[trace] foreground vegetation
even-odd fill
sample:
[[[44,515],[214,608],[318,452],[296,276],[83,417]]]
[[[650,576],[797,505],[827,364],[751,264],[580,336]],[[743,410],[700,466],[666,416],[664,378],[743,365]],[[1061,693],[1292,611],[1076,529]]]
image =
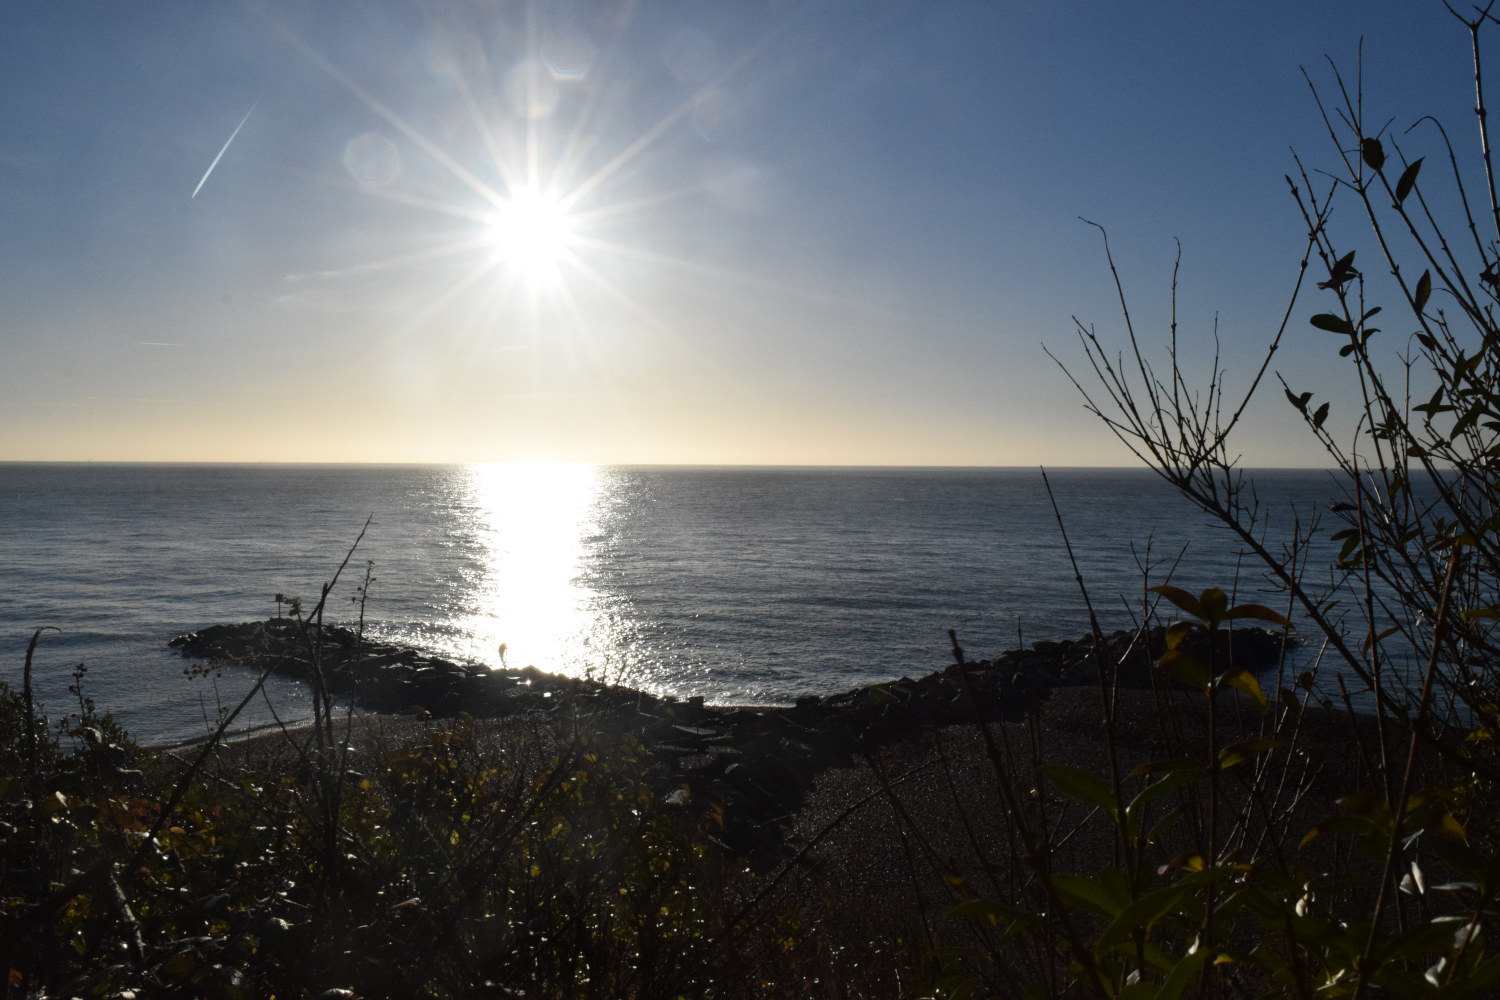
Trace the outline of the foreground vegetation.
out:
[[[1351,80],[1332,65],[1312,91],[1331,144],[1327,165],[1286,178],[1307,229],[1307,244],[1283,319],[1239,397],[1231,395],[1213,332],[1209,365],[1197,371],[1177,329],[1175,273],[1161,357],[1142,343],[1117,274],[1124,337],[1118,349],[1081,322],[1077,330],[1090,375],[1073,378],[1089,407],[1140,460],[1227,528],[1234,544],[1327,658],[1270,699],[1250,692],[1266,713],[1262,738],[1222,747],[1215,738],[1214,703],[1228,688],[1249,688],[1235,671],[1166,654],[1162,670],[1202,692],[1208,703],[1207,750],[1188,771],[1180,763],[1128,772],[1113,759],[1106,783],[1057,776],[1069,796],[1092,803],[1118,830],[1124,872],[1101,871],[1081,882],[1048,880],[1055,913],[1095,912],[1111,922],[1098,938],[1086,929],[1066,935],[1074,982],[1106,996],[1212,995],[1249,990],[1301,996],[1490,996],[1500,992],[1500,960],[1495,955],[1500,712],[1500,361],[1500,197],[1487,119],[1481,42],[1498,22],[1492,2],[1463,9],[1444,4],[1469,37],[1477,104],[1477,155],[1463,155],[1437,118],[1426,116],[1401,133],[1365,108],[1363,64]],[[1249,406],[1274,372],[1288,403],[1323,450],[1341,495],[1328,511],[1308,511],[1273,535],[1251,481],[1238,467],[1236,435]],[[1352,751],[1363,755],[1358,781],[1343,790],[1338,812],[1305,831],[1294,855],[1280,849],[1296,825],[1271,796],[1293,786],[1299,720],[1313,691],[1322,700],[1371,706],[1371,730]],[[1133,814],[1173,781],[1199,784],[1194,855],[1152,870],[1135,862],[1153,839]],[[1305,386],[1303,374],[1275,372],[1271,363],[1294,321],[1300,329],[1308,269],[1317,283],[1308,333],[1349,365],[1344,386]],[[1157,586],[1150,591],[1212,627],[1237,616],[1225,595]],[[1234,772],[1254,758],[1252,776]]]
[[[0,960],[7,996],[362,997],[573,997],[798,996],[829,972],[826,934],[782,894],[773,876],[753,877],[741,860],[714,847],[711,829],[663,800],[629,738],[588,739],[589,726],[538,719],[509,728],[505,742],[487,741],[470,718],[433,723],[407,745],[341,740],[321,756],[310,731],[247,754],[232,746],[167,753],[139,749],[86,701],[52,732],[30,715],[22,697],[0,686]],[[855,988],[864,995],[895,995],[886,970],[870,969]]]
[[[712,812],[675,810],[628,736],[578,718],[527,741],[490,745],[469,720],[434,726],[414,745],[352,745],[321,685],[317,643],[309,640],[317,723],[283,754],[230,760],[213,740],[185,756],[143,752],[91,707],[76,677],[77,710],[50,730],[30,700],[30,651],[21,692],[0,691],[0,965],[6,996],[723,996],[1484,997],[1500,994],[1500,756],[1500,325],[1500,201],[1480,86],[1478,182],[1435,121],[1418,122],[1448,168],[1442,186],[1384,125],[1368,127],[1360,89],[1333,73],[1334,101],[1318,99],[1335,151],[1335,170],[1288,178],[1309,233],[1291,304],[1249,385],[1231,401],[1217,359],[1198,377],[1179,353],[1174,314],[1164,362],[1153,363],[1126,309],[1123,353],[1080,325],[1091,376],[1076,381],[1093,409],[1137,456],[1226,527],[1233,544],[1259,564],[1273,597],[1246,601],[1223,589],[1186,590],[1144,568],[1139,634],[1162,615],[1179,619],[1154,651],[1157,688],[1137,699],[1114,684],[1121,661],[1097,641],[1096,744],[1059,742],[1036,707],[1026,721],[977,727],[967,755],[938,738],[922,768],[894,775],[873,751],[865,763],[889,820],[881,847],[903,860],[875,902],[812,867],[822,836],[866,803],[860,800],[789,849],[780,869],[756,874],[715,842]],[[1342,476],[1330,526],[1312,515],[1273,539],[1230,442],[1294,318],[1309,266],[1323,300],[1309,323],[1349,363],[1352,391],[1333,398],[1281,380],[1285,396]],[[1323,658],[1267,682],[1218,652],[1189,653],[1189,625],[1215,632],[1247,620],[1286,627],[1295,613]],[[1377,296],[1399,304],[1410,337],[1382,356]],[[1465,16],[1480,84],[1480,35],[1495,21],[1488,6]],[[1356,208],[1368,240],[1335,226],[1334,203]],[[947,813],[917,805],[915,785],[947,795]],[[1315,554],[1331,542],[1338,553],[1330,574]]]
[[[1158,656],[1158,689],[1116,689],[1103,677],[1114,710],[1101,737],[1047,712],[1067,691],[1033,703],[1023,720],[944,728],[901,752],[869,748],[863,779],[816,828],[794,827],[780,862],[758,873],[719,843],[716,811],[684,808],[619,719],[558,710],[484,724],[465,717],[388,730],[338,716],[245,746],[217,742],[170,752],[141,749],[92,707],[76,674],[77,710],[50,728],[22,694],[0,687],[0,952],[8,996],[457,997],[1339,996],[1352,993],[1369,939],[1379,942],[1371,983],[1401,995],[1488,996],[1499,977],[1483,935],[1495,877],[1474,796],[1439,749],[1409,758],[1423,783],[1399,820],[1370,781],[1385,773],[1379,754],[1408,733],[1317,706],[1308,677],[1267,698],[1258,680],[1209,643],[1195,659],[1176,625]],[[1280,617],[1268,608],[1162,588],[1213,627]],[[1402,895],[1381,915],[1377,894],[1394,849]],[[1072,689],[1073,701],[1097,711],[1098,695]],[[955,669],[966,678],[968,662],[955,643]],[[1331,789],[1366,788],[1336,804]],[[843,823],[861,828],[835,848]]]

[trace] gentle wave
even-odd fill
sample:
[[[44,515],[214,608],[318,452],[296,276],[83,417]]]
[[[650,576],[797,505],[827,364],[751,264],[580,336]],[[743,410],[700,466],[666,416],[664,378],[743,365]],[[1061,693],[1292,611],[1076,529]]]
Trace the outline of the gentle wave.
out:
[[[351,624],[367,560],[375,564],[365,614],[372,634],[460,659],[496,664],[503,641],[508,663],[604,677],[660,693],[703,696],[712,702],[784,703],[806,692],[828,692],[944,666],[949,628],[979,657],[1037,639],[1078,637],[1087,627],[1086,611],[1037,470],[739,469],[518,466],[426,467],[126,466],[0,464],[0,635],[6,636],[4,675],[15,687],[31,629],[51,625],[38,654],[39,692],[53,711],[66,710],[72,665],[87,662],[86,690],[145,739],[190,737],[247,683],[244,671],[190,684],[164,642],[178,632],[275,614],[274,594],[297,594],[310,607],[369,515],[374,521],[329,603],[329,620]],[[1141,552],[1151,538],[1153,561],[1162,565],[1188,546],[1176,580],[1189,589],[1233,585],[1239,552],[1234,540],[1146,471],[1060,470],[1049,473],[1079,565],[1101,616],[1110,627],[1127,625],[1142,603]],[[1335,490],[1325,472],[1267,472],[1255,476],[1262,503],[1277,516],[1325,505]],[[306,713],[306,691],[279,681],[273,694],[280,713]],[[248,721],[270,721],[263,706]]]

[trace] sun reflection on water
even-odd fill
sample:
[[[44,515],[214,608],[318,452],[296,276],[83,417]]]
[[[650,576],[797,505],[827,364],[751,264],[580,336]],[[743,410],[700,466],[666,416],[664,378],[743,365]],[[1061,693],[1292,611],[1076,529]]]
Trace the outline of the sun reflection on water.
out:
[[[605,488],[603,471],[594,466],[551,464],[495,464],[470,467],[473,511],[480,570],[457,628],[472,641],[475,660],[515,668],[530,665],[558,673],[582,673],[585,647],[608,648],[608,623],[597,610],[599,596],[587,583],[588,540],[597,537]]]

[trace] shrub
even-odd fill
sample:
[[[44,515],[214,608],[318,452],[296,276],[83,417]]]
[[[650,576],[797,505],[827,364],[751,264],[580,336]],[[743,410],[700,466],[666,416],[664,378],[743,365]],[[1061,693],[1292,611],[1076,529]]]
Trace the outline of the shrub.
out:
[[[997,967],[1016,941],[1044,941],[1032,978],[1037,995],[1167,996],[1270,992],[1291,995],[1491,996],[1500,981],[1500,962],[1489,942],[1500,873],[1495,855],[1500,723],[1500,430],[1500,330],[1493,315],[1500,289],[1500,212],[1481,89],[1478,162],[1466,164],[1435,119],[1425,118],[1400,137],[1369,125],[1358,86],[1331,69],[1333,101],[1313,90],[1335,152],[1332,171],[1287,178],[1309,235],[1286,315],[1242,396],[1230,398],[1217,355],[1204,376],[1193,376],[1178,348],[1175,309],[1164,362],[1154,363],[1138,337],[1117,273],[1127,347],[1118,358],[1091,327],[1077,326],[1093,385],[1072,377],[1090,409],[1151,469],[1222,524],[1327,649],[1330,663],[1269,694],[1234,664],[1195,662],[1168,645],[1158,660],[1162,680],[1199,692],[1203,730],[1177,727],[1172,736],[1187,753],[1133,767],[1112,758],[1107,775],[994,756],[1002,789],[1032,788],[1039,770],[1053,796],[1003,796],[1039,877],[1027,899],[967,901],[955,912],[994,940],[992,961],[953,965],[954,983],[1003,982]],[[1297,522],[1291,535],[1269,540],[1252,481],[1238,466],[1235,432],[1295,320],[1308,266],[1315,267],[1320,304],[1309,325],[1348,363],[1359,411],[1343,422],[1328,400],[1278,375],[1286,397],[1326,452],[1343,494],[1331,508],[1331,529],[1317,516]],[[1082,804],[1109,832],[1118,864],[1080,873],[1059,869],[1058,803]],[[1317,775],[1309,735],[1315,707],[1343,703],[1360,765],[1353,773]],[[1267,607],[1233,603],[1220,589],[1194,595],[1168,584],[1150,588],[1179,613],[1215,629],[1239,617],[1290,620]],[[1217,727],[1225,697],[1252,704],[1261,720],[1228,744]],[[1371,245],[1357,249],[1332,224],[1334,203],[1354,204],[1367,224]],[[1333,813],[1309,824],[1300,805],[1309,789],[1346,780]],[[1477,80],[1481,78],[1480,36],[1491,20],[1487,9],[1467,21]],[[1416,326],[1405,345],[1384,348],[1379,323]],[[1313,552],[1330,542],[1338,553],[1331,577],[1320,577]],[[1392,318],[1371,301],[1377,293],[1393,297],[1405,319]],[[1466,165],[1480,170],[1477,199],[1463,180]],[[1111,727],[1111,692],[1101,684],[1104,726]]]

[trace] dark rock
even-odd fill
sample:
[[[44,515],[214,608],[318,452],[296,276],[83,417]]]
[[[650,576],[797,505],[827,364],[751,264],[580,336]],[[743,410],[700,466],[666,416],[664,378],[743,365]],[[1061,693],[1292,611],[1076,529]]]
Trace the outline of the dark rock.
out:
[[[183,655],[221,664],[240,664],[310,680],[320,671],[332,694],[379,712],[413,711],[418,705],[434,715],[494,716],[584,706],[598,724],[639,738],[664,791],[689,788],[676,802],[689,810],[722,809],[721,842],[753,858],[773,862],[781,855],[783,822],[798,810],[818,773],[927,730],[960,722],[1023,718],[1057,686],[1100,684],[1102,659],[1105,682],[1146,689],[1162,680],[1152,664],[1165,649],[1165,628],[1119,632],[1067,642],[1037,641],[1030,650],[1010,650],[987,660],[952,665],[916,680],[906,677],[834,695],[806,695],[789,708],[724,709],[706,705],[700,696],[680,701],[587,680],[551,675],[530,666],[514,671],[466,665],[387,644],[368,643],[348,629],[325,625],[321,631],[288,618],[260,622],[214,626],[170,640]],[[1281,635],[1253,628],[1210,634],[1195,627],[1179,647],[1221,670],[1233,664],[1257,671],[1273,668],[1283,652]]]

